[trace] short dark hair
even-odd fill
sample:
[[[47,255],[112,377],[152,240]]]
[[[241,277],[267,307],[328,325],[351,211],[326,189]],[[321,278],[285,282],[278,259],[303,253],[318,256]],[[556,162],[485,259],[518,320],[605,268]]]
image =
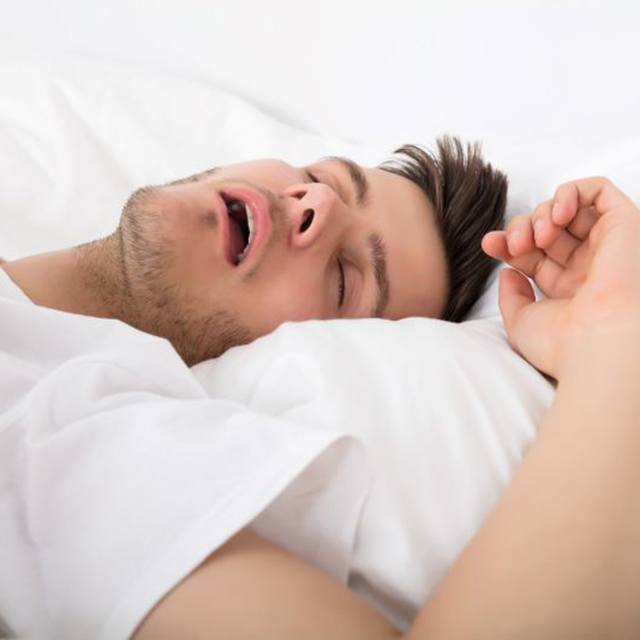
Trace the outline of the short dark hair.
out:
[[[409,179],[421,188],[434,208],[437,222],[447,259],[449,288],[447,300],[441,318],[453,322],[461,322],[483,292],[489,277],[497,262],[481,250],[481,239],[486,232],[503,228],[508,186],[507,176],[482,159],[480,142],[468,143],[466,152],[460,139],[446,135],[437,139],[437,157],[421,146],[410,144],[403,145],[393,152],[395,157],[381,164],[379,168]]]

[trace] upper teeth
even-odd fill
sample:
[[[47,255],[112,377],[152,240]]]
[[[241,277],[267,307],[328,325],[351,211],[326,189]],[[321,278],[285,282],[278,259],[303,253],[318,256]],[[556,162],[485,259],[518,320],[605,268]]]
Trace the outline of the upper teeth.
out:
[[[254,236],[254,214],[252,210],[249,205],[245,203],[244,206],[246,214],[246,218],[249,232],[248,240],[246,245],[244,249],[237,257],[238,262],[239,264],[246,255],[248,251]]]

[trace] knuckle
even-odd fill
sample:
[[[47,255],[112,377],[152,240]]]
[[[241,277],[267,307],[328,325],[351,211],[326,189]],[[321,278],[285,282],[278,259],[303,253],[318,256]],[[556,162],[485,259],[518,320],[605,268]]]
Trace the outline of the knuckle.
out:
[[[611,179],[605,176],[601,175],[596,175],[585,179],[585,182],[592,182],[601,187],[615,187]]]
[[[549,214],[551,206],[553,202],[553,199],[548,199],[539,204],[536,208],[534,212],[533,217],[537,219],[537,218],[545,216]]]
[[[558,186],[554,195],[554,200],[559,198],[578,189],[578,180],[572,180],[562,183]]]
[[[521,228],[525,223],[529,216],[525,214],[518,214],[520,215],[513,216],[509,222],[506,229],[509,231]]]
[[[512,225],[516,225],[516,226],[523,223],[522,222],[527,220],[530,216],[529,214],[520,214],[513,216],[509,224],[510,226]]]

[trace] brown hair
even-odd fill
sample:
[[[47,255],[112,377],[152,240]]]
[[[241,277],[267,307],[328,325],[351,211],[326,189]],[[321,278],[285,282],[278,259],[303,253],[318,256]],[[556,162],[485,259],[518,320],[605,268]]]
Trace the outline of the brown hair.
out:
[[[447,257],[449,290],[442,319],[455,322],[462,321],[483,292],[490,274],[497,263],[482,251],[480,242],[486,232],[503,227],[508,185],[507,177],[482,159],[480,143],[467,143],[466,154],[462,143],[458,138],[445,135],[437,139],[438,157],[418,145],[406,144],[393,151],[400,156],[382,163],[379,168],[410,179],[423,190],[434,208],[437,222]]]

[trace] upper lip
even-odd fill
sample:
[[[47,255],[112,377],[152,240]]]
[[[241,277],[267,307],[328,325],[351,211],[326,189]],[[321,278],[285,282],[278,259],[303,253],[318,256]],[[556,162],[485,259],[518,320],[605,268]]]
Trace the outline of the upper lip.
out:
[[[250,261],[254,260],[270,236],[272,227],[272,214],[269,202],[263,194],[255,189],[244,185],[240,186],[226,186],[215,193],[218,206],[216,209],[221,223],[221,231],[220,235],[221,251],[231,265],[237,268],[241,268]],[[227,198],[240,200],[253,211],[254,224],[252,240],[247,252],[241,263],[236,265],[236,256],[231,254],[229,221],[226,202],[221,193]]]

